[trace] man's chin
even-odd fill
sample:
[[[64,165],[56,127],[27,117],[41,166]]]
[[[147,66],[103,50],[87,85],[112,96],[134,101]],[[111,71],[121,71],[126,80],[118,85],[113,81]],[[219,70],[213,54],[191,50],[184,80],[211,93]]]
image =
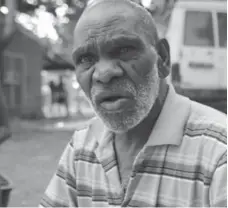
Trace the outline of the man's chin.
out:
[[[101,119],[106,127],[112,131],[118,133],[123,133],[128,131],[133,128],[140,122],[138,117],[136,115],[135,117],[135,112],[133,109],[126,111],[126,109],[124,109],[113,111],[109,111],[101,109],[96,109],[95,112],[97,116]]]

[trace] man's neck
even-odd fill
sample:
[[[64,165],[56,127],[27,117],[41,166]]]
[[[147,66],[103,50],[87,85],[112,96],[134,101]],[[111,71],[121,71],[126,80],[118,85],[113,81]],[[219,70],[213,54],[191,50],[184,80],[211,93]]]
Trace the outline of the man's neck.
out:
[[[147,117],[138,125],[134,128],[123,134],[116,134],[116,142],[120,142],[123,145],[127,147],[133,145],[136,147],[141,149],[147,141],[156,122],[163,107],[167,94],[168,90],[168,86],[166,83],[162,82],[161,81],[159,91],[159,95],[155,102],[155,103]]]

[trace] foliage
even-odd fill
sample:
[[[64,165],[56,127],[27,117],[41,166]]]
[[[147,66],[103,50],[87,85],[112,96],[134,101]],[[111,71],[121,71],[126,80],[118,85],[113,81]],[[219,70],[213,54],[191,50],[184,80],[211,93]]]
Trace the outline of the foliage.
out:
[[[22,24],[25,28],[31,32],[35,33],[40,39],[41,42],[46,48],[47,53],[50,57],[54,57],[56,53],[68,62],[71,62],[71,56],[73,36],[73,31],[74,27],[87,3],[88,0],[16,0],[4,0],[7,1],[12,1],[17,2],[17,8],[18,12],[15,18],[18,23]],[[159,10],[151,12],[156,15],[157,14],[159,20],[166,20],[169,15],[169,12],[167,12],[171,6],[170,2],[174,2],[176,0],[164,0],[165,4],[163,9],[159,13]],[[141,0],[131,0],[141,4],[142,4]],[[96,0],[89,0],[94,1]]]

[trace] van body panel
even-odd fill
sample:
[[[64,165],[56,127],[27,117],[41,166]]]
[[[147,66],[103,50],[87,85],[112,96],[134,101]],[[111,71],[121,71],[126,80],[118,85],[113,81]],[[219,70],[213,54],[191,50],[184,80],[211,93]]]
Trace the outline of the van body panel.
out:
[[[227,85],[227,68],[226,70],[227,62],[226,35],[221,36],[221,29],[227,24],[225,20],[226,18],[226,2],[194,1],[179,1],[175,6],[172,13],[166,36],[170,44],[171,59],[171,63],[179,63],[180,82],[179,84],[182,88],[197,89],[226,89]],[[224,28],[222,32],[224,33]]]
[[[181,49],[182,56],[180,60],[180,66],[181,86],[189,88],[217,88],[219,83],[219,75],[216,69],[215,63],[216,59],[215,50],[215,36],[213,28],[213,17],[211,11],[204,11],[198,10],[186,9],[184,18],[185,22],[183,35],[184,34],[181,45]]]
[[[216,39],[217,43],[216,46],[216,54],[215,52],[216,58],[215,56],[216,62],[215,60],[217,70],[219,71],[219,84],[220,88],[224,88],[225,90],[227,87],[227,15],[226,11],[216,11],[215,13],[214,11],[215,22],[218,28],[218,30],[215,30],[217,34],[216,35],[217,38]],[[225,31],[226,31],[226,33],[222,32]]]
[[[176,2],[175,7],[176,8],[189,9],[193,9],[202,10],[200,11],[215,9],[217,11],[221,10],[222,11],[226,10],[227,5],[227,1],[223,0],[225,1],[219,0],[221,1],[215,0],[216,1],[206,0],[180,0]]]

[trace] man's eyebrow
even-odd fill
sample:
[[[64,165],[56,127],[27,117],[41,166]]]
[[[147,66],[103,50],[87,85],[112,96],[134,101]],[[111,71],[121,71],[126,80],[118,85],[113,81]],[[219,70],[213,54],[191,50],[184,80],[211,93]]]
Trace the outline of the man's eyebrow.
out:
[[[76,49],[73,49],[72,54],[73,59],[74,61],[81,55],[92,51],[93,49],[93,51],[96,50],[95,46],[94,44],[90,42],[91,43],[88,43],[85,45],[78,46]]]
[[[117,35],[119,36],[114,36],[111,38],[105,39],[107,40],[102,43],[102,46],[106,47],[109,46],[110,48],[115,47],[121,45],[128,44],[132,44],[136,46],[142,47],[144,45],[142,39],[139,37],[135,35]]]
[[[140,48],[144,47],[144,44],[142,40],[139,36],[135,35],[128,35],[125,34],[121,35],[116,35],[112,37],[106,37],[104,40],[103,38],[99,40],[99,37],[98,40],[97,39],[96,43],[92,42],[88,42],[87,44],[79,46],[74,50],[73,49],[72,56],[74,61],[81,55],[90,52],[97,51],[98,49],[98,47],[105,48],[103,49],[107,50],[107,48],[113,48],[117,47],[121,45],[128,44],[133,45]],[[99,45],[96,45],[97,44]]]

